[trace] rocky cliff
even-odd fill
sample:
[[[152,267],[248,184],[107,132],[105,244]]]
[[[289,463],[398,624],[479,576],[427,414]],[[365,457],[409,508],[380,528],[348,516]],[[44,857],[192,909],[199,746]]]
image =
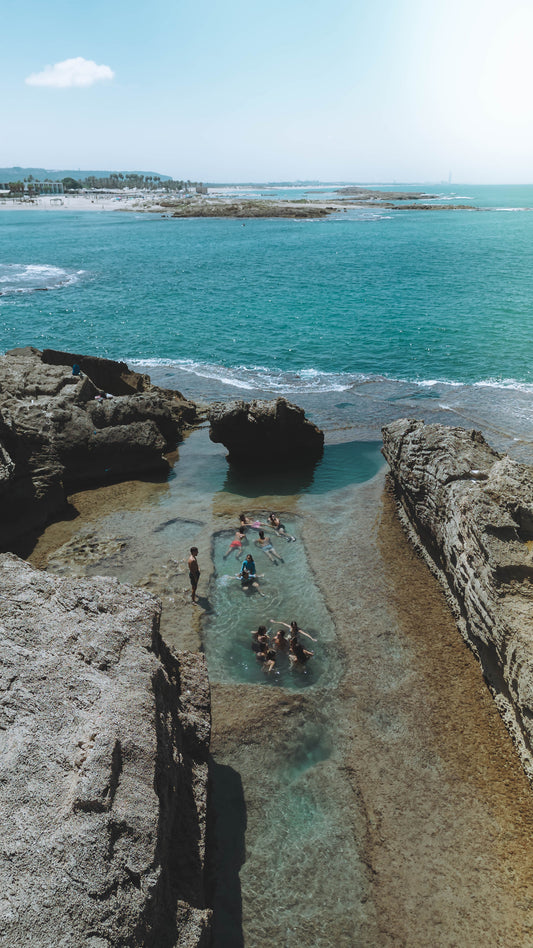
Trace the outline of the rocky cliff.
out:
[[[204,902],[204,864],[208,749],[210,733],[209,689],[203,656],[175,652],[166,646],[159,634],[160,605],[151,595],[108,579],[68,581],[37,570],[10,554],[0,556],[0,731],[2,766],[0,793],[2,820],[0,875],[0,943],[15,948],[142,946],[148,948],[204,948],[209,942],[210,913]]]
[[[528,776],[533,777],[533,470],[493,451],[478,432],[403,419],[383,428],[384,454],[389,464],[400,515],[412,538],[441,582],[456,617],[460,631],[479,659],[484,675],[515,742]],[[438,634],[438,630],[427,628],[428,637]]]
[[[41,527],[65,508],[67,492],[96,482],[167,471],[169,467],[164,454],[174,448],[184,428],[197,421],[196,407],[177,392],[169,392],[152,386],[148,377],[131,372],[125,364],[103,359],[28,347],[12,351],[0,358],[0,552],[13,549],[24,532]],[[76,363],[82,372],[79,376],[72,373]]]

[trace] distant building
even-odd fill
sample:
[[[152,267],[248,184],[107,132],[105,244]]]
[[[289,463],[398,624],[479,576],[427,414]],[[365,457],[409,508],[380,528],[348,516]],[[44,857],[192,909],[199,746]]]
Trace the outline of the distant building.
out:
[[[195,190],[197,194],[207,195],[208,193],[208,187],[201,184],[196,186]]]
[[[34,181],[29,183],[25,181],[24,188],[25,193],[34,194],[64,194],[64,187],[62,182],[58,181],[46,181],[42,182],[38,181]]]

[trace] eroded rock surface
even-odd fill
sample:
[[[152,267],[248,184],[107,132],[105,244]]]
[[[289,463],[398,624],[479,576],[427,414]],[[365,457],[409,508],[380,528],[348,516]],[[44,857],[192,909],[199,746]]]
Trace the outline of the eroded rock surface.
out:
[[[160,603],[149,594],[109,579],[65,580],[35,569],[11,554],[0,556],[0,734],[2,766],[0,789],[2,820],[0,875],[0,943],[15,948],[54,948],[133,946],[204,948],[209,944],[210,913],[204,902],[204,863],[210,711],[209,685],[203,656],[171,651],[159,637]]]
[[[196,407],[179,393],[158,389],[150,384],[149,377],[130,372],[126,365],[107,360],[27,347],[11,351],[0,359],[0,552],[11,549],[19,536],[43,525],[65,507],[67,491],[94,483],[152,472],[166,472],[169,467],[164,454],[175,447],[184,428],[197,421]],[[72,367],[76,363],[81,367],[82,375],[73,375]]]
[[[250,403],[239,401],[213,404],[209,410],[210,438],[214,443],[222,443],[229,451],[229,460],[243,462],[260,462],[263,467],[275,461],[294,464],[301,460],[314,460],[322,455],[324,440],[323,432],[305,417],[304,410],[281,397],[273,401],[255,400]]]
[[[384,454],[389,464],[402,518],[411,536],[441,581],[456,616],[460,630],[480,660],[483,672],[513,737],[529,778],[533,776],[533,470],[493,451],[479,432],[403,419],[383,428]]]

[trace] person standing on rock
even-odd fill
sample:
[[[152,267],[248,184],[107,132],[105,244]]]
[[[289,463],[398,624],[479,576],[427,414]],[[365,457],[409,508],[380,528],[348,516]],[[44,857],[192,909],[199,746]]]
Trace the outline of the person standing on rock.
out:
[[[188,561],[189,576],[191,585],[191,599],[193,603],[197,603],[196,595],[196,591],[200,575],[200,572],[197,560],[198,548],[192,547],[190,550],[190,554]]]

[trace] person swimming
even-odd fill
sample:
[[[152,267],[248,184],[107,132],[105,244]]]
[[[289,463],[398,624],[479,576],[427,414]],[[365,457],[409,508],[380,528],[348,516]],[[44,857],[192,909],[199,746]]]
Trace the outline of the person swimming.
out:
[[[283,537],[289,542],[297,540],[296,538],[286,532],[285,526],[280,520],[278,516],[273,512],[271,512],[268,517],[268,521],[270,525],[274,529],[278,536]]]
[[[259,595],[264,596],[259,587],[255,563],[251,554],[247,554],[246,558],[243,562],[238,577],[241,581],[241,586],[244,588],[255,588],[259,594]]]
[[[304,666],[315,653],[305,648],[295,637],[291,638],[289,659],[293,665]]]
[[[235,535],[223,557],[225,560],[234,550],[236,553],[237,559],[239,558],[242,548],[243,543],[246,542],[246,533],[244,527],[240,526],[236,529]]]
[[[276,664],[276,651],[270,648],[267,650],[262,669],[265,674],[271,673],[275,670]]]
[[[303,630],[299,628],[298,623],[294,620],[289,624],[280,620],[274,620],[270,619],[269,621],[273,624],[277,624],[283,626],[289,630],[291,634],[291,639],[296,637],[296,640],[299,640],[299,635],[303,635],[315,642],[318,640]]]
[[[253,521],[249,518],[242,512],[239,516],[239,520],[242,527],[252,527],[253,529],[257,529],[261,527],[262,523],[258,520]]]
[[[275,635],[273,640],[273,644],[275,649],[280,652],[288,652],[289,648],[289,642],[287,638],[287,634],[283,628],[280,628]]]
[[[262,649],[263,644],[268,648],[270,641],[268,636],[267,629],[264,625],[260,625],[257,630],[251,630],[252,642],[252,650],[259,653]]]
[[[266,537],[264,532],[261,528],[258,533],[258,538],[254,541],[257,546],[259,546],[272,562],[276,562],[276,559],[281,561],[283,563],[284,561],[280,554],[275,550],[271,542],[270,537]]]

